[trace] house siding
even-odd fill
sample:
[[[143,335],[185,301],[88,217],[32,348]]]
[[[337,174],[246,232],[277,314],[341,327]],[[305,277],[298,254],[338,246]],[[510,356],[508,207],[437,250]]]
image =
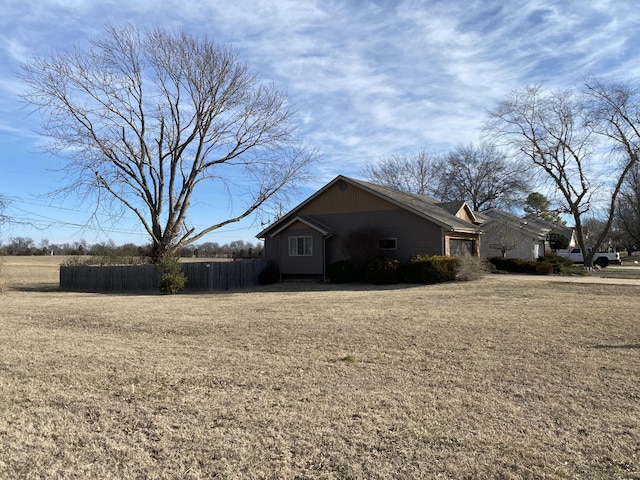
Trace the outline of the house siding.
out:
[[[459,218],[470,223],[473,223],[475,219],[463,208],[455,215]]]
[[[265,256],[279,265],[283,277],[324,275],[332,262],[348,259],[343,247],[344,239],[353,232],[365,228],[375,228],[379,233],[379,239],[396,239],[396,249],[381,250],[383,255],[407,263],[415,254],[449,255],[451,239],[468,239],[473,241],[472,248],[477,256],[480,246],[479,233],[453,232],[452,227],[442,228],[447,222],[424,218],[420,212],[421,202],[405,205],[401,200],[388,200],[384,194],[380,195],[340,178],[336,180],[297,207],[277,223],[262,233],[260,238],[265,238]],[[313,241],[313,255],[306,257],[289,256],[288,248],[290,236],[312,235]],[[280,230],[276,229],[296,216],[303,220],[294,222]],[[462,212],[466,218],[469,212]],[[475,227],[470,223],[470,230]]]
[[[298,276],[302,275],[319,276],[324,274],[323,255],[323,238],[321,234],[301,223],[297,222],[284,231],[276,238],[267,238],[265,244],[265,250],[267,253],[267,258],[277,262],[279,257],[279,266],[281,275],[286,276]],[[312,237],[312,256],[289,256],[289,237],[309,236]]]
[[[506,258],[516,259],[533,260],[537,260],[536,251],[536,244],[540,245],[538,248],[538,255],[544,255],[544,246],[543,241],[538,241],[527,235],[515,232],[514,233],[516,245],[505,253]],[[481,248],[481,254],[485,257],[498,257],[502,255],[500,249],[491,247],[492,245],[501,243],[499,237],[495,235],[493,231],[488,230],[485,234]]]
[[[303,206],[299,211],[299,215],[307,215],[315,217],[331,212],[333,214],[341,214],[359,212],[372,212],[392,210],[397,211],[404,210],[394,204],[370,193],[347,183],[343,181],[340,181],[326,190],[323,195],[318,197],[308,204]]]
[[[442,256],[444,249],[441,227],[431,222],[424,220],[392,203],[366,191],[344,182],[338,182],[324,192],[324,194],[301,208],[298,214],[310,216],[339,233],[327,240],[326,261],[328,265],[336,261],[347,259],[341,243],[349,233],[361,228],[374,227],[379,230],[381,238],[397,238],[398,244],[396,250],[385,250],[383,255],[406,262],[417,252]]]
[[[337,232],[341,232],[327,240],[327,264],[347,258],[342,246],[345,237],[352,232],[361,228],[373,227],[378,230],[381,238],[397,238],[397,250],[384,250],[384,256],[406,262],[416,253],[422,253],[436,255],[443,255],[442,228],[401,209],[392,210],[367,211],[345,214],[332,214],[318,215],[314,217]]]

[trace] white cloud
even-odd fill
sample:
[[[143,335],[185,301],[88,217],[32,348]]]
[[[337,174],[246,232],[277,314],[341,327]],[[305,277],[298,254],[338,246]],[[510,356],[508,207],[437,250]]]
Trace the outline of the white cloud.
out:
[[[206,35],[221,43],[232,43],[251,68],[288,91],[299,112],[300,128],[306,139],[316,144],[324,155],[317,174],[325,180],[339,173],[355,175],[361,166],[396,151],[443,151],[458,143],[477,142],[485,112],[511,91],[527,84],[540,83],[552,88],[578,86],[585,76],[592,74],[621,79],[640,76],[640,29],[640,14],[633,0],[544,0],[509,2],[502,0],[401,0],[394,1],[326,0],[163,0],[5,0],[0,25],[0,89],[5,96],[14,96],[22,89],[14,73],[33,54],[87,43],[88,39],[102,34],[105,25],[131,22],[142,27],[182,28],[193,34]],[[0,102],[0,130],[14,127],[16,117],[24,117],[13,102]]]

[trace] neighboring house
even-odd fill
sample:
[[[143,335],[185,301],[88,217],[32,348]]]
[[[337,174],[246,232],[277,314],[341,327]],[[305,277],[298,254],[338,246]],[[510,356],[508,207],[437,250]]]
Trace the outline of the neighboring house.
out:
[[[496,209],[491,209],[482,213],[476,212],[476,216],[481,223],[484,232],[481,253],[483,257],[503,256],[507,258],[516,258],[526,260],[535,260],[545,254],[549,234],[556,227],[550,223],[540,219],[529,217],[522,218],[507,212]]]
[[[345,238],[360,229],[369,229],[380,234],[376,240],[379,253],[406,263],[413,255],[423,254],[461,256],[466,255],[480,255],[480,230],[474,213],[465,202],[443,203],[429,197],[409,193],[342,176],[338,176],[306,200],[257,235],[264,243],[265,257],[278,265],[283,278],[325,278],[328,265],[334,262],[347,259],[343,244]]]
[[[571,248],[577,244],[577,242],[574,229],[563,225],[555,224],[539,218],[528,215],[522,219],[531,225],[535,225],[542,229],[548,228],[550,229],[546,236],[545,251],[559,250],[553,247],[557,245],[555,241],[560,237],[564,237],[569,246],[561,249]]]

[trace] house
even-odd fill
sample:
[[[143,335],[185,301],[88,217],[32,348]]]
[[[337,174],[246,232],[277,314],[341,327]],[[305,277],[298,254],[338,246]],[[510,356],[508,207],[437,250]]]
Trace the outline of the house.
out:
[[[544,255],[548,248],[547,244],[550,232],[554,230],[554,225],[541,219],[530,217],[521,218],[510,213],[496,209],[491,209],[482,213],[476,212],[476,217],[481,224],[484,232],[481,253],[483,257],[503,256],[507,258],[516,258],[526,260],[535,260]]]
[[[577,241],[574,229],[560,224],[557,224],[529,215],[522,219],[532,225],[536,225],[542,228],[550,228],[546,236],[545,251],[550,251],[563,250],[577,245]]]
[[[441,203],[434,199],[421,195],[413,194],[343,176],[338,176],[292,210],[259,233],[257,237],[264,240],[265,258],[278,264],[282,278],[311,278],[326,279],[327,268],[331,263],[349,258],[344,247],[345,239],[355,232],[366,230],[374,235],[378,253],[405,263],[415,254],[448,255],[454,256],[469,255],[479,256],[481,231],[474,213],[465,202]]]

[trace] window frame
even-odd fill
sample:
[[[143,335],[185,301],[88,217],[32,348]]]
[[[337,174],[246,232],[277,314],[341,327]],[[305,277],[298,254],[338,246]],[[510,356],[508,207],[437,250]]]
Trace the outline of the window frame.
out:
[[[398,246],[397,245],[397,237],[386,237],[384,238],[379,238],[377,242],[378,249],[381,250],[389,251],[393,250],[397,250]],[[393,242],[393,246],[383,246],[383,242]]]
[[[313,256],[313,236],[309,235],[298,235],[288,237],[288,256],[293,257],[306,257]],[[302,241],[302,253],[298,253],[300,252],[300,241]]]

